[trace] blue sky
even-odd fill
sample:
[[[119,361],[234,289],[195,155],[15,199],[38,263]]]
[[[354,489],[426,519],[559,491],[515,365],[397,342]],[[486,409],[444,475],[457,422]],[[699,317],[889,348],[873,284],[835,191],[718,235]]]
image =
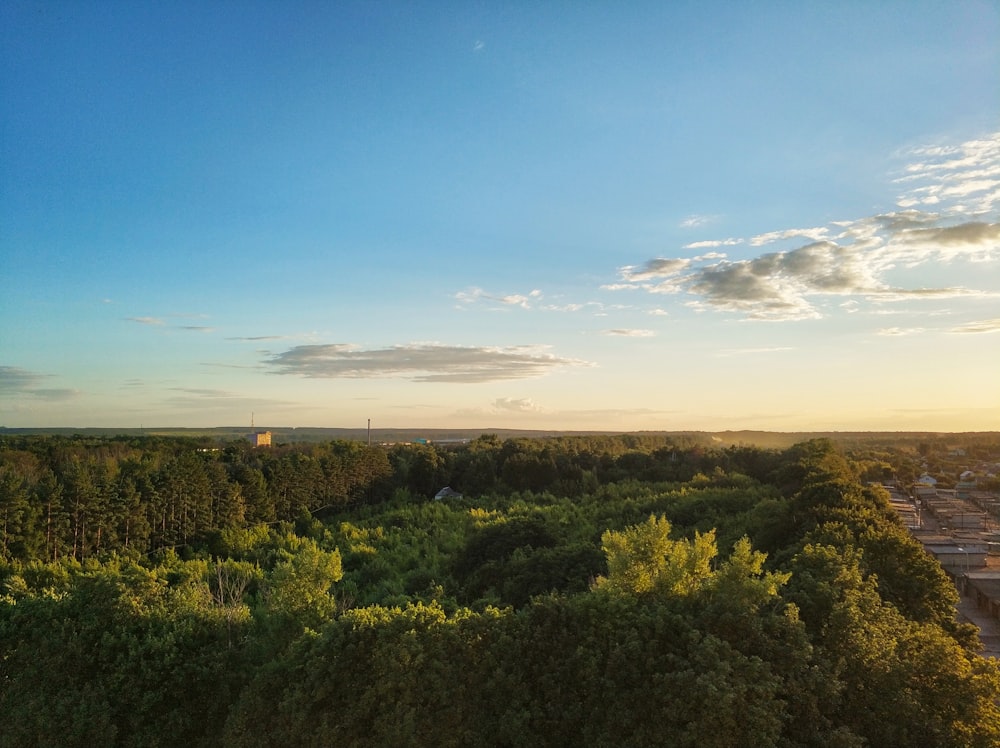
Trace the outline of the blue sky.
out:
[[[0,426],[199,426],[264,425],[503,428],[645,430],[995,430],[1000,427],[1000,9],[996,2],[527,3],[9,2],[0,6]]]

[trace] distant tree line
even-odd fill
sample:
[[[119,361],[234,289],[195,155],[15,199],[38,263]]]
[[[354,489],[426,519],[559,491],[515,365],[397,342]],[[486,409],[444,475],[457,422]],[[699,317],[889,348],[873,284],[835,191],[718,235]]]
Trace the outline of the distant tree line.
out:
[[[471,495],[547,490],[563,496],[579,496],[601,485],[631,479],[643,481],[682,480],[718,464],[719,459],[752,475],[768,471],[768,453],[750,449],[713,453],[699,446],[679,446],[665,437],[619,436],[504,440],[487,435],[459,447],[443,448],[422,444],[369,447],[353,440],[254,449],[242,441],[220,445],[212,440],[172,437],[77,438],[52,436],[0,437],[0,557],[11,559],[84,559],[110,552],[146,553],[160,548],[195,549],[205,546],[222,530],[262,523],[301,520],[346,505],[381,501],[398,493],[430,498],[446,484]]]
[[[82,560],[111,552],[142,553],[164,548],[191,549],[205,547],[222,530],[297,518],[365,498],[371,487],[391,473],[385,450],[347,441],[266,449],[235,441],[222,447],[210,441],[179,438],[78,439],[58,437],[15,437],[0,439],[0,552],[5,558],[57,560],[64,557]]]

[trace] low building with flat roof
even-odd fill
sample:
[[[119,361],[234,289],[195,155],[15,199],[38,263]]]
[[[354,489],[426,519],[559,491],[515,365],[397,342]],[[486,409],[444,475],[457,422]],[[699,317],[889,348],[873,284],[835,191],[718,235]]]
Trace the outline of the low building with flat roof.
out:
[[[996,619],[1000,619],[1000,570],[992,569],[993,570],[971,571],[965,575],[963,594],[973,599],[978,609]]]

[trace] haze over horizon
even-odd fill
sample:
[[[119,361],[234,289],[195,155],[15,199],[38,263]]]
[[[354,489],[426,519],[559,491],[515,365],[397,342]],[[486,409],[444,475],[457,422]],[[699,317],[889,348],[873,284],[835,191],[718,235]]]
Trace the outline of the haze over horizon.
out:
[[[478,4],[329,3],[80,3],[9,0],[0,14],[0,427],[207,427],[256,423],[310,427],[481,428],[567,430],[994,431],[1000,428],[1000,6],[993,2],[778,3]]]

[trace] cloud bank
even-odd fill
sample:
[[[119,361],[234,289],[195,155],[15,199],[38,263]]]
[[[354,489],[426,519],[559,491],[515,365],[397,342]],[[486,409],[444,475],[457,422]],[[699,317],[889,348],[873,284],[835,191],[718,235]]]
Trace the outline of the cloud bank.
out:
[[[695,257],[658,257],[619,269],[620,282],[603,288],[610,290],[640,289],[654,294],[685,295],[694,309],[730,312],[754,320],[790,320],[823,317],[819,301],[832,296],[866,297],[878,301],[988,295],[992,293],[964,287],[900,288],[889,285],[885,276],[895,268],[913,268],[933,262],[945,263],[960,259],[970,262],[989,263],[1000,261],[1000,225],[997,208],[1000,203],[1000,132],[952,147],[916,149],[905,155],[921,160],[908,165],[897,181],[910,189],[896,201],[900,210],[853,220],[832,222],[826,226],[778,230],[743,239],[706,240],[685,245],[688,249],[743,245],[763,247],[780,242],[802,242],[799,246],[737,261],[715,252]]]
[[[538,377],[563,367],[590,365],[585,361],[555,356],[536,346],[488,347],[470,347],[435,344],[412,344],[365,350],[346,344],[319,344],[297,346],[267,358],[264,363],[275,374],[294,375],[309,378],[403,378],[419,382],[477,383]]]
[[[39,386],[52,376],[34,372],[17,367],[7,366],[0,366],[0,397],[22,398],[28,397],[51,401],[62,401],[72,399],[79,394],[78,390],[61,388],[48,388]]]

